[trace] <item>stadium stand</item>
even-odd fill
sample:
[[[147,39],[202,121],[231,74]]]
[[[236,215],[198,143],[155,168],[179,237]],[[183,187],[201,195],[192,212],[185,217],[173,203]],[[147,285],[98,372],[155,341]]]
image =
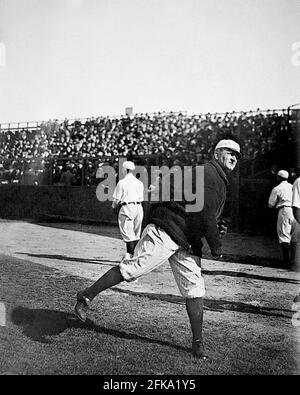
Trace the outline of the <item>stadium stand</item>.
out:
[[[138,114],[130,116],[89,118],[81,120],[48,121],[31,128],[10,127],[0,127],[0,183],[17,183],[29,185],[65,185],[61,175],[68,169],[68,185],[95,185],[96,181],[95,174],[99,164],[105,160],[114,165],[117,157],[136,157],[144,164],[165,164],[172,165],[176,159],[176,164],[188,165],[196,163],[204,163],[209,160],[210,150],[215,139],[221,133],[232,133],[240,139],[243,152],[243,166],[239,166],[244,177],[270,177],[275,166],[288,168],[293,173],[294,163],[290,155],[292,139],[290,115],[288,109],[257,111],[190,115],[182,113],[170,113]]]
[[[96,178],[98,169],[104,164],[113,165],[117,171],[120,157],[134,160],[136,164],[147,166],[156,165],[183,165],[202,164],[209,160],[215,138],[227,133],[233,134],[241,141],[242,157],[230,181],[224,214],[230,221],[230,229],[236,231],[273,234],[277,217],[267,206],[267,199],[276,179],[276,173],[279,168],[288,170],[293,181],[300,169],[300,108],[291,107],[279,110],[256,111],[190,115],[172,112],[168,113],[140,114],[115,117],[103,117],[84,119],[26,123],[12,123],[0,126],[0,216],[4,218],[54,218],[115,223],[117,219],[108,201],[99,203],[95,193],[101,179]]]

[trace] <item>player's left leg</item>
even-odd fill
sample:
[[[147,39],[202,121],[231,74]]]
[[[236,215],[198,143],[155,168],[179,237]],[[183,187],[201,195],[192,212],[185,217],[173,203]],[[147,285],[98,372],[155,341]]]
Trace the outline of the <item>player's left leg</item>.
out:
[[[291,259],[290,248],[290,243],[283,242],[281,243],[280,244],[282,257],[284,264],[285,267],[289,267]]]
[[[134,280],[158,267],[179,249],[179,246],[161,229],[150,223],[145,229],[135,249],[133,258],[127,259],[123,259],[118,266],[112,268],[102,276],[91,286],[82,291],[78,292],[77,297],[77,302],[75,306],[75,312],[78,318],[84,322],[86,319],[86,313],[91,301],[101,292],[125,280],[129,282]]]
[[[136,244],[134,240],[132,241],[127,241],[126,244],[126,251],[128,255],[125,256],[128,258],[134,254],[134,249],[136,245]]]

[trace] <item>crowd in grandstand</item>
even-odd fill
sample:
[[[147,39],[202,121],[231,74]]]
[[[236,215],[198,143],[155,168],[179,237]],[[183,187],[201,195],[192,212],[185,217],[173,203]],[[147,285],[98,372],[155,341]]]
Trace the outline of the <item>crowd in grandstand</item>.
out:
[[[96,184],[95,176],[98,165],[109,157],[148,156],[152,158],[161,158],[164,164],[172,165],[175,161],[182,164],[205,163],[210,157],[210,150],[217,136],[222,133],[231,133],[240,138],[243,152],[243,161],[259,158],[269,161],[270,165],[275,163],[278,149],[286,146],[291,137],[288,110],[276,111],[263,111],[237,113],[188,115],[183,113],[168,113],[138,114],[131,116],[90,118],[91,119],[70,121],[66,119],[62,122],[56,121],[43,122],[37,128],[21,129],[13,128],[0,131],[0,179],[2,183],[44,184],[69,185]]]

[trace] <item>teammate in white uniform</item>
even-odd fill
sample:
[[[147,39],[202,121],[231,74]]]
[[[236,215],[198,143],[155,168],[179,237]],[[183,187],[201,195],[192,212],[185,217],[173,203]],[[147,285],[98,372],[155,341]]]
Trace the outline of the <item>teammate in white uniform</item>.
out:
[[[270,195],[268,203],[270,208],[274,208],[278,209],[277,227],[277,231],[279,242],[281,249],[285,265],[290,266],[290,249],[291,237],[292,225],[294,220],[292,208],[292,190],[293,186],[287,181],[289,177],[289,173],[285,170],[281,170],[277,173],[277,177],[279,184],[272,191]]]
[[[300,176],[295,181],[293,185],[292,206],[294,216],[295,220],[292,227],[291,250],[292,254],[291,259],[293,267],[299,272],[300,266]]]
[[[143,218],[143,211],[142,202],[144,199],[144,186],[142,182],[136,178],[133,172],[135,169],[134,163],[130,161],[124,161],[122,170],[124,178],[119,181],[113,193],[113,200],[112,207],[115,208],[121,206],[118,216],[118,220],[120,232],[123,239],[126,244],[126,251],[127,249],[126,257],[133,255],[135,246],[140,238]]]

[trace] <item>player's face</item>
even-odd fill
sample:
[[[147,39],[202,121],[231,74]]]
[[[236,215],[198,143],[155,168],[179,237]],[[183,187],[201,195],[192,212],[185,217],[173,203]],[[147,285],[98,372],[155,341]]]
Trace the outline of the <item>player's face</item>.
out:
[[[226,148],[227,149],[220,149],[216,154],[216,159],[225,170],[230,171],[234,170],[235,167],[237,163],[237,153],[231,150]]]

